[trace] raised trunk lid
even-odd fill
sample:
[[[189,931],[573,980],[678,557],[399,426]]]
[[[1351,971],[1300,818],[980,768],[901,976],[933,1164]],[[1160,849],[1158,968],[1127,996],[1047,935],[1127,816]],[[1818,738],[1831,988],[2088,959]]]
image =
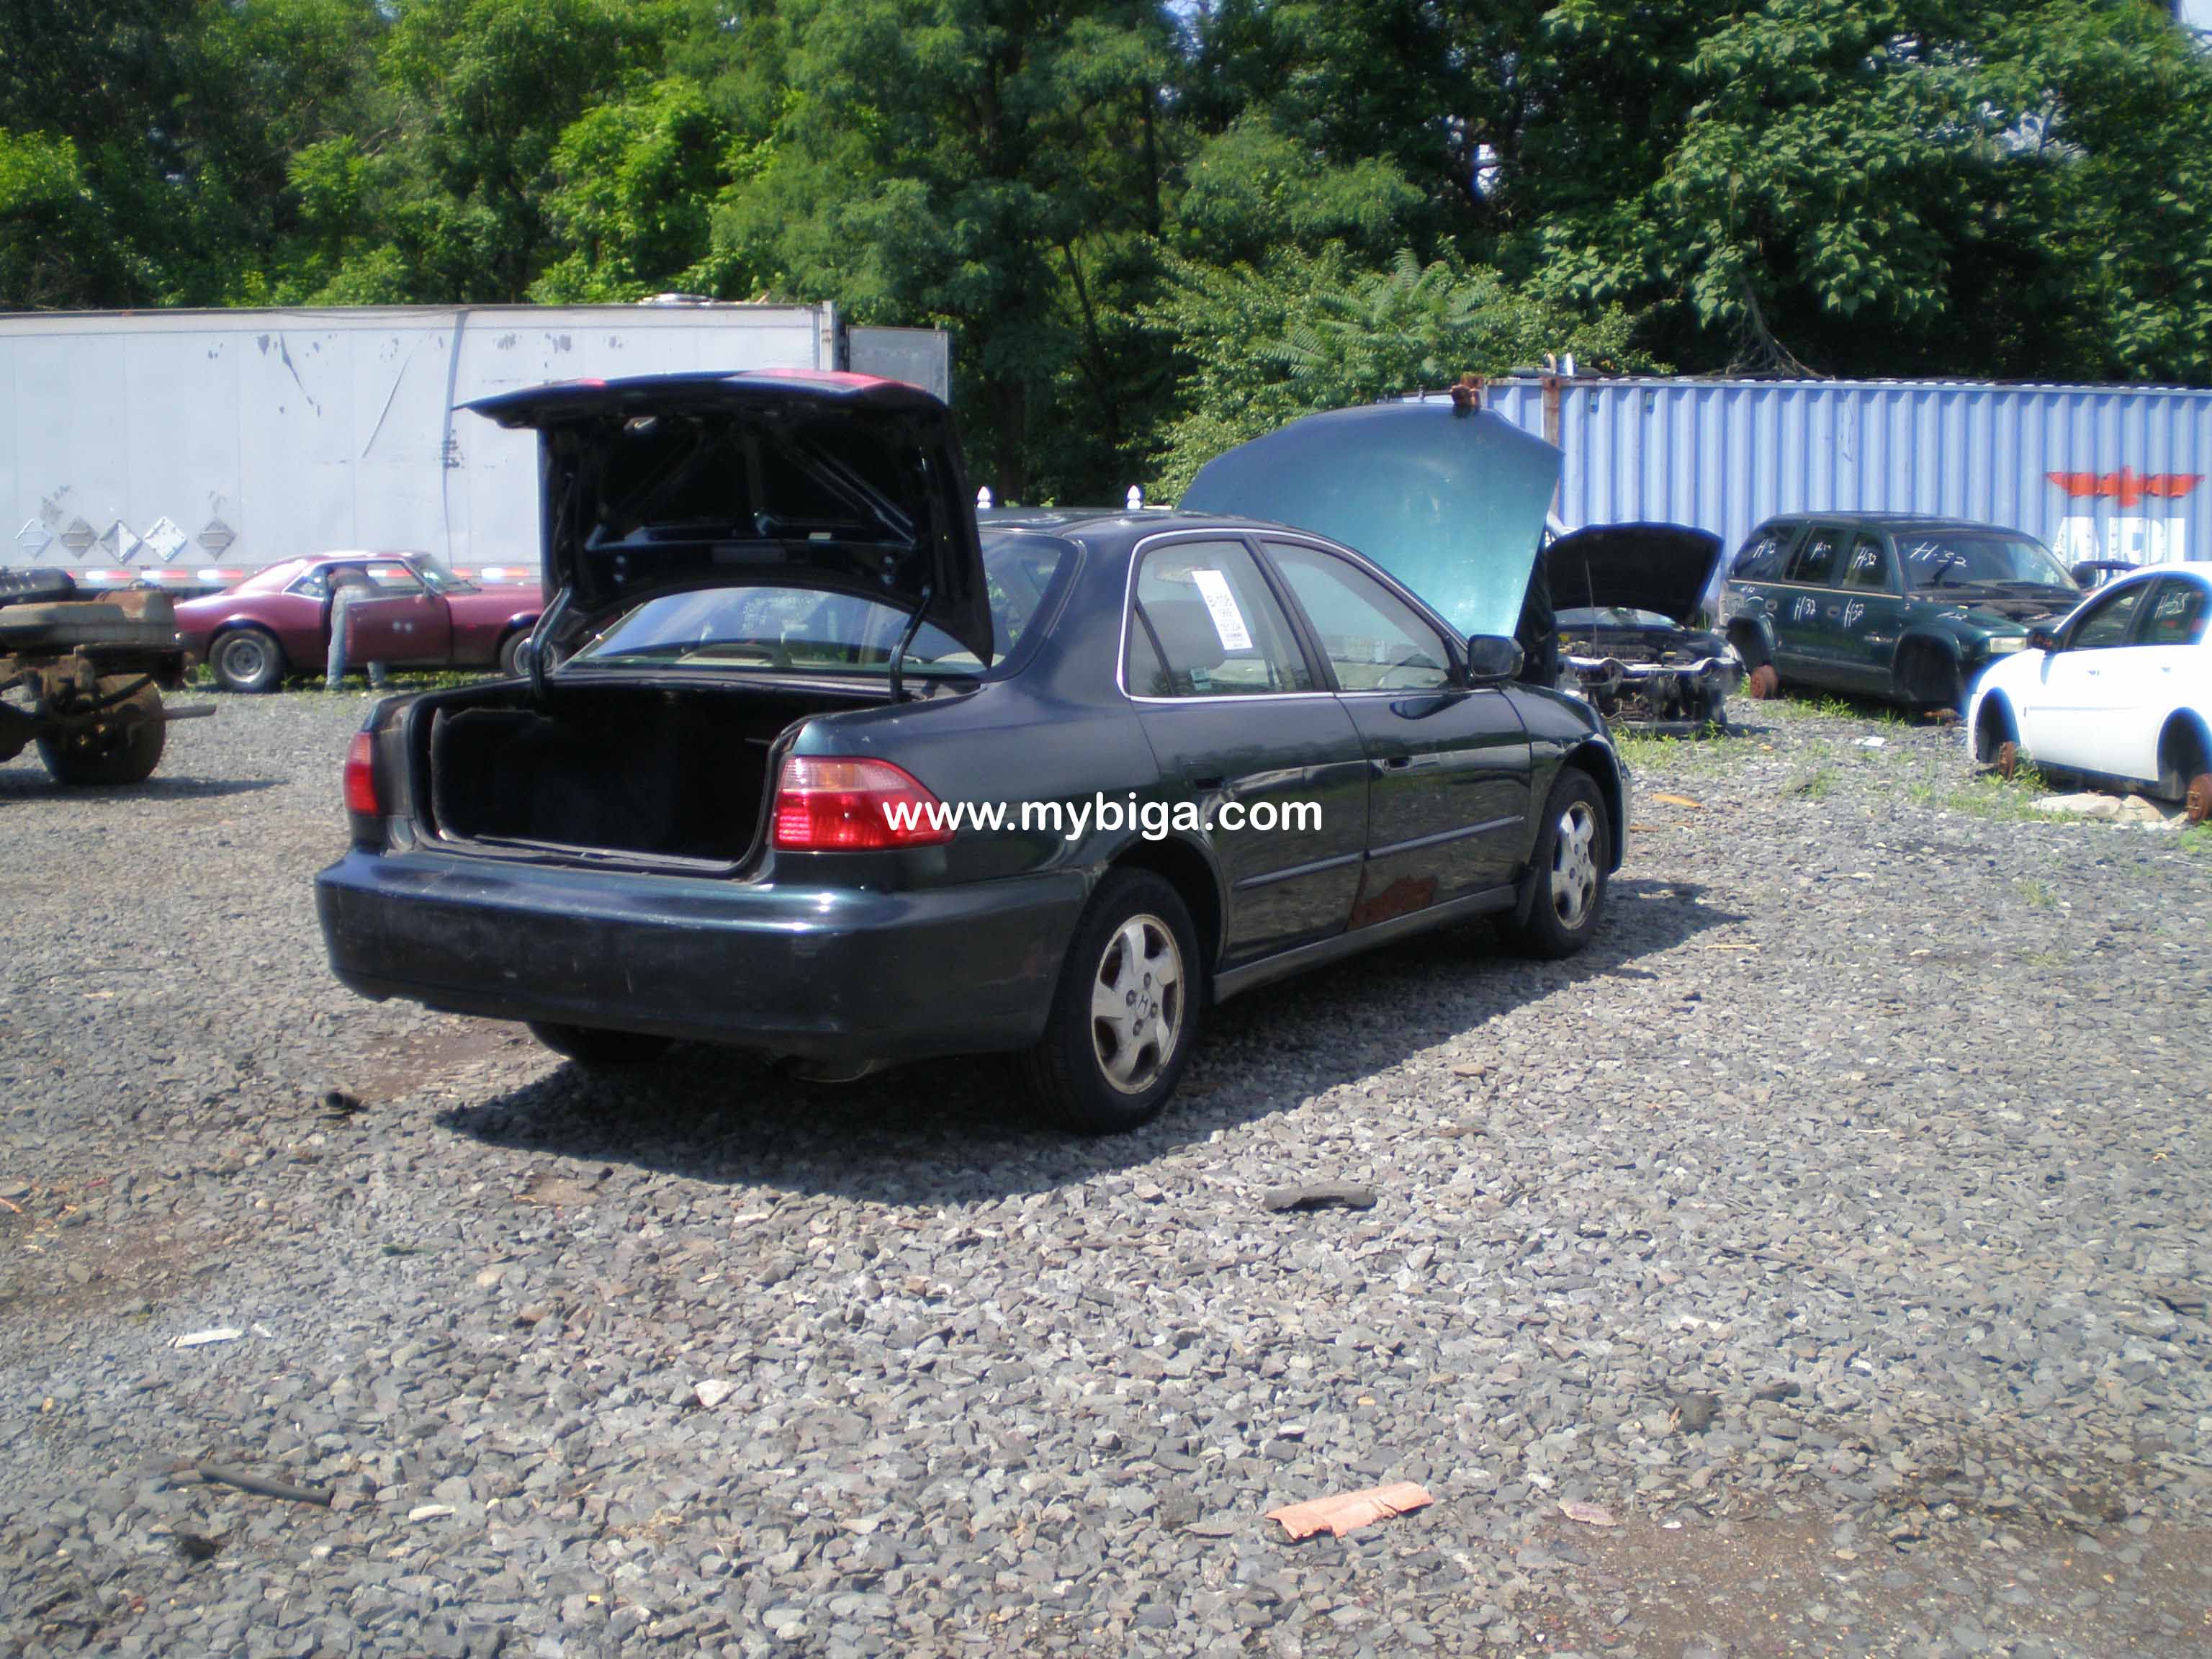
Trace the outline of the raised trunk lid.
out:
[[[481,398],[466,406],[510,428],[533,428],[540,434],[542,537],[549,612],[559,606],[562,648],[609,617],[657,595],[702,587],[757,583],[844,594],[915,611],[988,663],[994,638],[972,501],[950,411],[935,398],[902,383],[843,374],[766,370],[571,381]]]

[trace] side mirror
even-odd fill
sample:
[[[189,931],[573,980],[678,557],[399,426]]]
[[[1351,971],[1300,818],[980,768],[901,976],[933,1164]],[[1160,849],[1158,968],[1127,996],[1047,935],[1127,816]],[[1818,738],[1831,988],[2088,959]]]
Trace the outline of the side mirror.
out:
[[[1469,678],[1473,684],[1481,685],[1511,680],[1520,672],[1523,663],[1523,652],[1517,641],[1509,637],[1480,635],[1470,636],[1467,642]]]
[[[2027,637],[2027,648],[2048,653],[2054,653],[2062,649],[2061,641],[2054,631],[2045,627],[2034,627],[2030,629]]]

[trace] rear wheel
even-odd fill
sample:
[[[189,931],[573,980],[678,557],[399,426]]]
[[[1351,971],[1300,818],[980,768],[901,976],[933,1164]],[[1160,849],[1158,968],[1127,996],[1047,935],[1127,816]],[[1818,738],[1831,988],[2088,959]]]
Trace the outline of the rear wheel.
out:
[[[112,696],[136,680],[143,683],[129,696],[60,736],[40,738],[38,744],[42,761],[57,782],[74,786],[118,786],[142,782],[155,770],[165,748],[167,728],[158,689],[142,676],[101,676],[97,683],[100,697]]]
[[[1019,1061],[1025,1088],[1043,1113],[1063,1127],[1085,1133],[1123,1133],[1154,1118],[1176,1086],[1195,1037],[1200,964],[1195,932],[1186,905],[1171,884],[1152,872],[1120,869],[1103,880],[1075,931],[1042,1040]]]
[[[550,1022],[528,1022],[528,1029],[542,1044],[586,1067],[620,1066],[645,1063],[659,1057],[670,1048],[672,1040],[665,1036]]]
[[[498,667],[501,675],[509,678],[520,678],[523,672],[520,661],[520,654],[529,638],[529,630],[518,629],[501,642],[498,653]]]
[[[275,690],[285,672],[283,651],[275,636],[258,628],[241,628],[223,635],[211,648],[209,665],[218,684],[228,691],[256,694]]]
[[[1502,927],[1510,945],[1523,954],[1544,959],[1560,959],[1578,952],[1595,933],[1603,908],[1613,836],[1602,794],[1595,780],[1577,768],[1561,771],[1550,793],[1532,863],[1532,878],[1536,886],[1525,921],[1507,921]]]

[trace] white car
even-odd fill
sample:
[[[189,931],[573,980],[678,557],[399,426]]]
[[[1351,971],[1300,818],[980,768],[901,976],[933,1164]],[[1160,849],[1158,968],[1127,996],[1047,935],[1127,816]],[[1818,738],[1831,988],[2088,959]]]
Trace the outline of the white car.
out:
[[[2047,769],[2118,783],[2168,799],[2185,801],[2191,823],[2212,814],[2212,566],[2164,566],[2137,571],[2097,590],[2060,624],[2030,633],[2027,648],[1994,661],[1976,684],[1966,709],[1966,728],[1977,760],[2005,771],[2023,757]]]

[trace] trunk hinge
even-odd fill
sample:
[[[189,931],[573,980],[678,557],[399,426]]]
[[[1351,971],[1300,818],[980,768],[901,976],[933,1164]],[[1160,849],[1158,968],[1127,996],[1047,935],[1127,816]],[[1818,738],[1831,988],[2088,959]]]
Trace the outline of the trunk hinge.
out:
[[[902,674],[905,656],[922,623],[932,598],[932,587],[926,584],[921,589],[919,599],[895,648],[889,666],[889,681],[891,700],[895,703],[902,700]]]

